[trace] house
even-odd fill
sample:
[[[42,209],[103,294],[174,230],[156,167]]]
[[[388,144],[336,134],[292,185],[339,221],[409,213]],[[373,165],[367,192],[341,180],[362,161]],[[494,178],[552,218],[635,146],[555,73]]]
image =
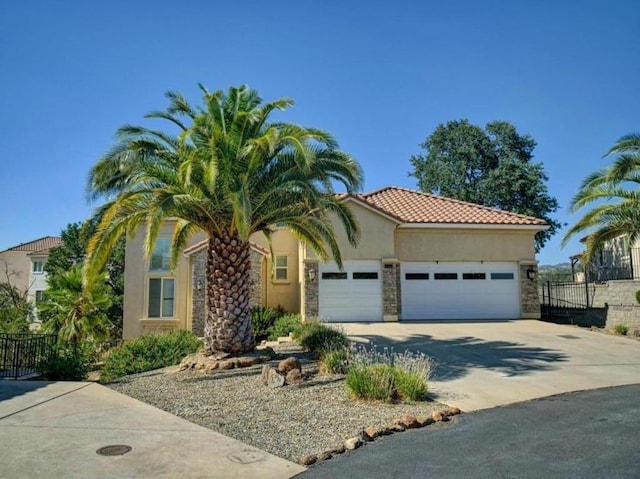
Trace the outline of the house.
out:
[[[398,187],[387,187],[366,194],[342,195],[342,200],[349,205],[359,222],[362,236],[357,249],[350,246],[343,231],[338,228],[338,238],[344,265],[341,271],[334,262],[323,263],[286,229],[278,229],[272,237],[273,262],[268,252],[266,239],[261,234],[251,237],[252,271],[251,304],[281,307],[292,313],[300,313],[307,319],[319,318],[324,321],[393,321],[462,320],[540,318],[537,286],[534,235],[548,227],[543,220]],[[168,261],[172,224],[169,220],[163,227],[150,259],[143,256],[144,228],[133,238],[127,240],[126,255],[124,318],[124,338],[131,338],[151,331],[187,328],[202,335],[206,300],[205,294],[206,240],[204,236],[195,237],[182,256],[175,270],[171,272]]]
[[[46,236],[42,238],[12,247],[0,252],[0,282],[9,282],[19,290],[23,292],[27,291],[30,299],[34,302],[40,300],[47,286],[46,281],[47,275],[44,269],[51,248],[61,245],[61,237]]]
[[[605,247],[599,250],[588,264],[583,264],[583,252],[570,257],[574,281],[583,282],[587,279],[591,282],[600,282],[612,280],[621,280],[640,279],[640,239],[630,247],[628,235],[623,235],[606,242]],[[588,235],[580,240],[584,244],[588,238]]]

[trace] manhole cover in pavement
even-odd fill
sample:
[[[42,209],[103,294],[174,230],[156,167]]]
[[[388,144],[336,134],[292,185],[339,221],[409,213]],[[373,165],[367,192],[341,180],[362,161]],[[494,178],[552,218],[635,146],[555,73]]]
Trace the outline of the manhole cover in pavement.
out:
[[[131,451],[133,447],[126,445],[108,445],[110,446],[105,446],[98,449],[96,451],[97,454],[105,456],[116,456],[123,455]]]

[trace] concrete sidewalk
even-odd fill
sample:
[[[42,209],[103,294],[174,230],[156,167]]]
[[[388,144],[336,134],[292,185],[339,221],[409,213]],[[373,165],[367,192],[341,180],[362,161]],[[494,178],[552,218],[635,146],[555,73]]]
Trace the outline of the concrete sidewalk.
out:
[[[43,477],[90,478],[287,478],[302,472],[305,468],[189,422],[95,383],[23,381],[0,381],[0,476],[14,479]],[[107,445],[128,445],[133,449],[124,455],[107,457],[96,454],[96,450]]]
[[[434,359],[436,368],[429,385],[430,392],[435,399],[468,411],[483,409],[569,392],[640,383],[640,342],[627,338],[595,332],[582,328],[554,324],[532,320],[471,322],[459,321],[433,322],[367,323],[342,323],[345,332],[357,341],[375,344],[380,347],[390,347],[401,354],[405,349],[422,352]]]

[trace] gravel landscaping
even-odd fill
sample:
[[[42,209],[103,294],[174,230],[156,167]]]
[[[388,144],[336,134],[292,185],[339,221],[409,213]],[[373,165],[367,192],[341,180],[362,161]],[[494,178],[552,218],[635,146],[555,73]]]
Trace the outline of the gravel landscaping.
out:
[[[200,371],[178,371],[177,366],[126,377],[108,385],[113,389],[183,418],[284,458],[297,462],[305,455],[318,454],[336,447],[368,426],[385,426],[405,415],[430,416],[432,411],[442,409],[444,405],[431,401],[408,404],[390,404],[353,401],[347,397],[343,377],[317,375],[317,362],[301,358],[305,380],[301,385],[290,385],[280,388],[270,388],[263,385],[260,376],[262,365],[247,368],[206,372]],[[279,361],[271,361],[271,365],[276,366]]]

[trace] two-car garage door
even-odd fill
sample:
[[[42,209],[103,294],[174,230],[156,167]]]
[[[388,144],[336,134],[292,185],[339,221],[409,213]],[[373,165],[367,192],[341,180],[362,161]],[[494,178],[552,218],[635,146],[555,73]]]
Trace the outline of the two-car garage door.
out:
[[[514,319],[520,317],[518,269],[517,263],[502,262],[408,262],[401,265],[402,320],[454,319]]]

